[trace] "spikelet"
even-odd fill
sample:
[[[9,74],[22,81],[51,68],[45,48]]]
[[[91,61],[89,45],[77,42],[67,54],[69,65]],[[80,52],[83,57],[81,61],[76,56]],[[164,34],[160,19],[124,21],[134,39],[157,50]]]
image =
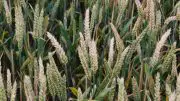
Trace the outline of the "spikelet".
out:
[[[11,97],[10,101],[15,101],[16,97],[17,84],[16,81],[15,81],[12,88],[11,93]]]
[[[34,101],[34,94],[31,81],[29,76],[25,75],[24,80],[24,88],[27,101]]]
[[[117,76],[119,74],[124,62],[125,57],[127,54],[130,48],[129,46],[125,48],[120,57],[121,58],[117,58],[113,71],[112,76],[113,77]]]
[[[133,96],[135,101],[140,101],[141,100],[140,91],[136,80],[133,76],[132,80],[133,92]]]
[[[127,101],[127,98],[125,97],[127,97],[124,85],[124,78],[120,78],[122,79],[117,78],[118,88],[118,101]]]
[[[67,56],[66,55],[64,50],[55,38],[51,33],[47,32],[47,36],[50,40],[52,44],[56,49],[56,52],[59,56],[61,63],[66,64],[67,64],[68,60]]]
[[[169,101],[176,101],[176,94],[174,91],[173,93],[171,93],[169,97]],[[177,100],[178,101],[179,101],[179,99]]]
[[[178,101],[180,98],[180,73],[177,78],[176,87],[176,101]]]
[[[60,2],[60,0],[56,0],[56,1],[53,8],[52,9],[51,14],[51,18],[54,18],[56,15],[56,13],[58,9]]]
[[[157,73],[156,77],[155,88],[154,86],[155,96],[154,101],[161,101],[160,94],[160,75],[161,74]]]
[[[150,64],[153,66],[156,64],[159,59],[160,55],[160,51],[163,46],[165,43],[168,37],[171,33],[170,34],[171,30],[172,29],[168,29],[163,35],[160,40],[156,45],[156,47],[154,51],[153,55],[151,59]]]
[[[84,34],[87,47],[88,47],[91,39],[90,27],[88,26],[90,26],[89,17],[90,19],[89,14],[89,7],[86,11],[85,15],[84,24]]]
[[[15,7],[15,29],[16,27],[15,32],[15,37],[18,43],[18,46],[19,50],[22,50],[23,44],[23,36],[25,32],[25,25],[23,16],[21,7],[18,5],[16,6]]]
[[[87,59],[84,52],[83,51],[83,50],[81,46],[78,46],[78,49],[77,47],[78,51],[79,57],[83,68],[86,75],[88,79],[91,79],[91,72],[89,71],[89,67]]]
[[[108,63],[110,67],[111,67],[113,63],[114,53],[114,37],[110,39],[109,50],[108,59]]]
[[[91,68],[94,74],[95,74],[98,69],[98,56],[96,46],[96,42],[93,40],[92,40],[89,45],[89,52],[90,62]]]
[[[114,35],[116,42],[116,47],[118,51],[118,54],[122,54],[121,53],[124,49],[124,45],[123,41],[120,36],[117,30],[113,24],[111,22],[110,25],[114,34]]]
[[[172,17],[168,17],[165,21],[164,24],[168,25],[171,21],[173,21],[177,20],[177,17],[175,16],[170,16]]]
[[[38,36],[39,31],[38,33],[39,30],[38,29],[39,15],[39,4],[37,3],[35,7],[34,15],[33,26],[33,37],[37,38],[39,35]]]
[[[47,90],[46,85],[46,77],[44,73],[44,69],[43,62],[40,56],[38,63],[39,61],[39,101],[45,101],[46,97],[46,88]]]
[[[4,88],[2,76],[1,71],[2,68],[1,63],[1,58],[0,60],[0,101],[7,101],[5,88]]]
[[[11,78],[11,74],[9,69],[7,69],[7,94],[10,99],[12,87]]]
[[[12,23],[12,17],[10,7],[9,9],[8,4],[6,0],[3,0],[4,4],[4,6],[6,18],[7,23],[11,25]]]

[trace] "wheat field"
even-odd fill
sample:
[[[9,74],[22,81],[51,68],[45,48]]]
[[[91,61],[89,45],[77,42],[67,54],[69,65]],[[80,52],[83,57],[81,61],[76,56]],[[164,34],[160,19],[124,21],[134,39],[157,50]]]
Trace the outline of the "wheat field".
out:
[[[0,101],[180,101],[180,15],[180,0],[0,0]]]

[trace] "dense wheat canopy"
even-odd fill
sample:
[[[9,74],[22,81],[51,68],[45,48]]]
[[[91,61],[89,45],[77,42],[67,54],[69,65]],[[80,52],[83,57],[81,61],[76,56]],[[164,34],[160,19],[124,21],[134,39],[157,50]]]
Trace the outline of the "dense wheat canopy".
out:
[[[0,0],[0,101],[180,101],[180,0]]]

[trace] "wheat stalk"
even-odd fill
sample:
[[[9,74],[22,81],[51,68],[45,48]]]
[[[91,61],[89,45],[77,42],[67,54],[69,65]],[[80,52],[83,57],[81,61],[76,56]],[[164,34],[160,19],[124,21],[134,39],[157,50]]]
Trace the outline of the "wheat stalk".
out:
[[[64,50],[59,43],[51,33],[47,32],[47,36],[50,40],[52,44],[56,49],[56,52],[59,56],[60,60],[63,64],[67,64],[68,60],[67,56],[66,55]]]

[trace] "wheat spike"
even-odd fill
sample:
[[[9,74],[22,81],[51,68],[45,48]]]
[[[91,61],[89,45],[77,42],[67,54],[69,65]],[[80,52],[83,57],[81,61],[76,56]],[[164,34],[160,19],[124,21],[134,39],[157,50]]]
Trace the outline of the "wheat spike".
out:
[[[87,51],[86,43],[84,37],[81,32],[79,33],[80,37],[80,45],[82,49],[82,51],[83,51],[86,58],[86,61],[88,61],[88,49]]]
[[[173,54],[172,67],[172,68],[171,72],[172,76],[178,76],[177,67],[176,62],[177,64],[177,59],[175,54]]]
[[[87,59],[84,52],[83,51],[81,47],[82,46],[78,46],[78,49],[77,47],[78,51],[79,57],[83,68],[86,75],[88,79],[91,79],[91,74],[90,73],[92,72],[89,71],[89,67]]]
[[[155,5],[153,0],[148,0],[147,3],[148,1],[150,5],[149,6],[149,26],[152,31],[155,27]]]
[[[159,28],[161,27],[161,11],[159,9],[156,13],[156,27]]]
[[[46,88],[47,90],[46,85],[46,77],[44,73],[44,69],[43,62],[40,56],[39,58],[39,62],[38,60],[39,66],[39,101],[45,101],[46,95]]]
[[[172,92],[169,84],[167,82],[165,85],[166,91],[166,95],[169,96],[170,96],[170,95]]]
[[[114,37],[110,39],[109,50],[108,59],[108,63],[110,67],[111,67],[113,63],[114,53]]]
[[[15,101],[16,97],[17,84],[16,81],[15,81],[12,88],[11,93],[11,97],[10,101]]]
[[[43,26],[44,16],[43,18],[44,14],[44,10],[42,9],[39,16],[38,23],[38,27],[37,25],[38,29],[38,36],[41,37],[42,37],[43,33]]]
[[[34,94],[31,81],[29,76],[25,75],[24,80],[24,88],[27,101],[34,101]]]
[[[139,0],[135,0],[135,3],[137,7],[138,11],[138,12],[140,16],[143,15],[143,9],[140,1]]]
[[[151,59],[151,65],[154,66],[156,64],[159,59],[160,55],[160,51],[161,49],[164,45],[168,37],[171,33],[171,29],[168,29],[163,35],[160,40],[156,45],[156,46],[155,50]]]
[[[21,7],[18,5],[16,6],[15,7],[15,29],[16,27],[15,32],[15,37],[18,43],[18,46],[19,50],[22,50],[23,44],[23,36],[25,32],[25,25],[23,16]]]
[[[127,54],[130,48],[129,46],[125,48],[120,57],[121,58],[117,58],[116,63],[113,70],[112,77],[117,76],[119,74],[124,62],[125,57]]]
[[[113,24],[111,22],[110,25],[114,34],[114,35],[116,42],[116,47],[118,51],[118,54],[122,54],[121,53],[124,49],[124,45],[123,41],[120,36],[117,30]]]
[[[11,78],[11,74],[9,69],[7,69],[7,94],[10,99],[12,87]]]
[[[171,21],[173,21],[177,20],[177,17],[175,16],[170,16],[172,17],[168,17],[165,21],[164,24],[168,25]]]
[[[169,97],[169,101],[176,101],[176,93],[174,92],[172,93],[171,93]],[[179,100],[178,99],[178,101],[179,101]]]
[[[109,92],[109,96],[108,94],[109,98],[107,98],[111,101],[113,101],[115,93],[116,87],[116,78],[113,78],[110,85],[111,85],[111,88],[114,88]]]
[[[177,78],[176,87],[176,101],[178,101],[180,98],[180,73]]]
[[[90,26],[89,17],[90,19],[89,14],[89,9],[87,9],[85,14],[84,25],[84,34],[87,47],[88,47],[91,39],[90,27],[88,26]]]
[[[4,4],[4,6],[6,18],[7,23],[11,25],[12,23],[12,17],[10,7],[9,9],[8,4],[6,0],[3,0]]]
[[[136,80],[133,76],[132,80],[133,92],[133,96],[135,100],[136,101],[140,101],[141,100],[140,91]]]
[[[134,25],[132,32],[135,33],[136,37],[138,36],[139,30],[142,23],[142,17],[138,17]]]
[[[54,18],[56,15],[56,13],[60,4],[60,0],[56,0],[56,1],[52,10],[51,17],[52,18]]]
[[[1,58],[0,60],[0,101],[7,101],[5,88],[4,88],[2,76],[1,71],[2,67],[1,62]]]
[[[95,72],[96,74],[96,72],[98,69],[98,56],[96,46],[96,42],[93,40],[92,40],[89,45],[89,54],[90,60],[91,68],[94,74]]]
[[[34,14],[33,27],[33,37],[37,38],[39,35],[38,36],[39,31],[38,33],[38,29],[39,15],[39,4],[36,4]]]
[[[78,94],[77,101],[83,101],[83,95],[81,89],[82,88],[78,88]]]
[[[51,33],[47,32],[47,36],[50,40],[52,44],[56,49],[56,52],[59,56],[60,60],[63,64],[67,64],[68,60],[67,56],[66,55],[64,50],[59,43]]]
[[[122,77],[121,79],[117,78],[118,88],[118,101],[127,101],[126,97],[126,93],[124,85],[124,79]]]
[[[156,77],[155,88],[154,86],[155,96],[154,101],[161,101],[160,94],[160,75],[161,74],[157,73]]]
[[[97,3],[93,5],[91,17],[90,28],[90,33],[92,33],[94,28],[94,26],[98,16],[98,0],[95,2]]]

